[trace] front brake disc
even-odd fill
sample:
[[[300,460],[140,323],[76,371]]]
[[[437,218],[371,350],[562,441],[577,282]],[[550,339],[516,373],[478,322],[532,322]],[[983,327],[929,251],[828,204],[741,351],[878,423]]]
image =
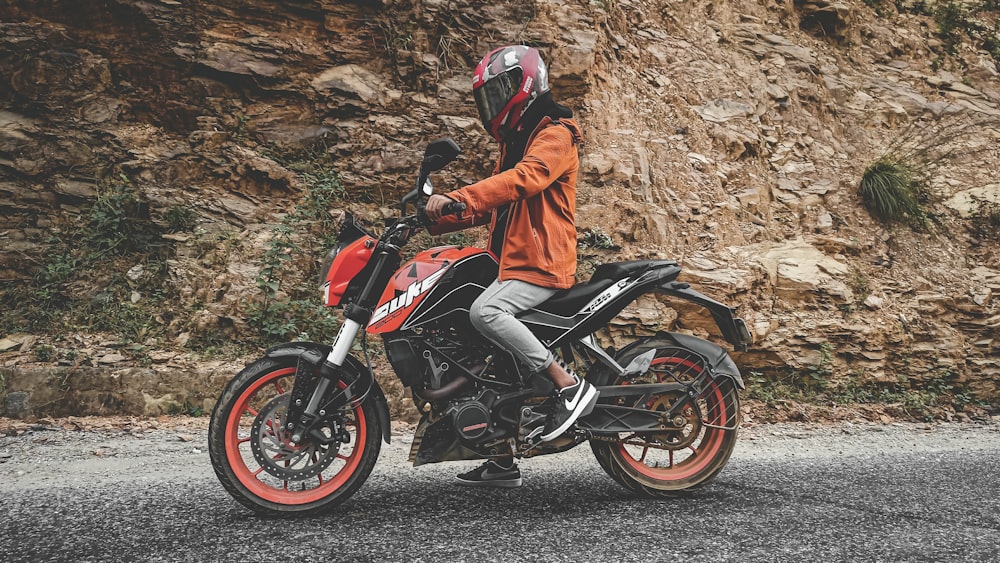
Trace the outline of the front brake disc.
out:
[[[333,463],[339,451],[339,440],[328,444],[313,443],[307,436],[302,443],[294,444],[290,441],[291,433],[284,429],[287,417],[287,409],[291,394],[285,393],[273,398],[264,405],[255,418],[251,429],[250,442],[253,456],[262,469],[270,475],[283,481],[301,481],[318,475]]]

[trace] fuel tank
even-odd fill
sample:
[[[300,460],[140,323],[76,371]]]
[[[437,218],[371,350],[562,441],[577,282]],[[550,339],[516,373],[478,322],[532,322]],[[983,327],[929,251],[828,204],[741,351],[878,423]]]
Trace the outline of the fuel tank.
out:
[[[425,250],[406,263],[394,274],[382,295],[367,328],[368,333],[383,334],[417,327],[457,311],[463,311],[466,316],[472,303],[497,277],[498,263],[491,253],[481,249],[469,247],[445,246]]]

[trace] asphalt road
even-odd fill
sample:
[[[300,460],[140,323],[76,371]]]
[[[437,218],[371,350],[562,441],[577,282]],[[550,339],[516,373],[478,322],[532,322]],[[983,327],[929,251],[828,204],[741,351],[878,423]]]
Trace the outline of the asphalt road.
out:
[[[709,488],[676,500],[646,500],[625,491],[604,475],[585,445],[563,454],[523,461],[524,487],[514,490],[466,489],[453,485],[453,476],[474,463],[452,463],[412,468],[405,463],[409,437],[398,436],[384,449],[374,473],[358,494],[333,515],[299,520],[274,520],[257,518],[227,495],[211,471],[202,431],[152,430],[142,434],[39,431],[0,438],[0,559],[5,563],[56,561],[638,561],[1000,561],[1000,425],[853,425],[832,427],[758,426],[745,431],[729,465]]]

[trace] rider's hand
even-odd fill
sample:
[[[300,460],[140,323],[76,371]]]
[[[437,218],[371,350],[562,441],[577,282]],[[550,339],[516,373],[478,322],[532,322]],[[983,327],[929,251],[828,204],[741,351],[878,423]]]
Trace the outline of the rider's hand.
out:
[[[428,218],[433,222],[439,222],[443,215],[443,208],[447,205],[454,202],[454,200],[446,196],[437,194],[430,196],[426,203],[425,210]]]

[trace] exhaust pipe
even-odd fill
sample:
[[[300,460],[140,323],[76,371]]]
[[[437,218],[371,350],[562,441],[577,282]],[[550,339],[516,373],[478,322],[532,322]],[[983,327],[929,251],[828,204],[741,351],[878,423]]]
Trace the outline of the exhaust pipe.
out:
[[[464,375],[459,375],[455,379],[438,389],[427,389],[419,392],[413,391],[417,396],[426,401],[436,401],[448,398],[454,395],[470,382],[469,378]]]

